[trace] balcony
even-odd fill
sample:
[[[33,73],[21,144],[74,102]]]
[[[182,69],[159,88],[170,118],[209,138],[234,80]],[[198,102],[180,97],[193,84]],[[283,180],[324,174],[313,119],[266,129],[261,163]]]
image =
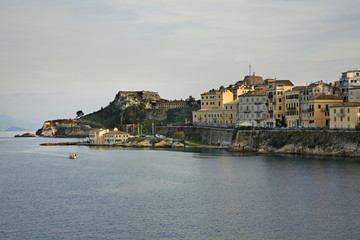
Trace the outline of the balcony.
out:
[[[342,112],[341,113],[337,113],[335,114],[339,117],[344,117],[345,115],[346,114]]]
[[[250,110],[245,110],[242,112],[246,113],[250,113]]]
[[[254,103],[254,104],[259,105],[264,103],[262,102],[257,101],[255,102]]]

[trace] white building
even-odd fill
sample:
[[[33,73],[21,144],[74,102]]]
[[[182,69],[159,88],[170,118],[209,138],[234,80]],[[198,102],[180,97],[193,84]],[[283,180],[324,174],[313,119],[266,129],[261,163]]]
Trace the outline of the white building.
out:
[[[353,87],[357,87],[360,86],[360,70],[350,70],[346,72],[343,72],[341,77],[339,81],[340,81],[340,93],[341,99],[342,97],[344,101],[347,102],[349,101],[349,89]]]
[[[266,93],[266,89],[253,92],[249,92],[245,94],[239,96],[239,101],[237,119],[237,123],[240,124],[246,122],[250,123],[254,127],[266,127],[266,117],[267,111],[266,104],[267,100]]]

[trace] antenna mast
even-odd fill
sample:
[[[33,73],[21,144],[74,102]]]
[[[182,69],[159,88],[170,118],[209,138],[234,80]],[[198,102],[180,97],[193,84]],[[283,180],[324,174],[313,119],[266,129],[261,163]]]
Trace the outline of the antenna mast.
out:
[[[251,76],[251,67],[252,67],[250,63],[249,65],[249,76]]]

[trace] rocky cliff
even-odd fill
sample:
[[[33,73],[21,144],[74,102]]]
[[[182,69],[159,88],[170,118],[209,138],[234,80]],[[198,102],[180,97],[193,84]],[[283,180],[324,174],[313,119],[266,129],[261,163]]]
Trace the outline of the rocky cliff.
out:
[[[161,100],[161,98],[157,92],[147,91],[119,91],[116,95],[114,100],[113,102],[118,108],[123,110],[124,109],[129,106],[135,104],[135,105],[140,104],[144,104],[146,109],[150,109],[156,102],[157,101]]]

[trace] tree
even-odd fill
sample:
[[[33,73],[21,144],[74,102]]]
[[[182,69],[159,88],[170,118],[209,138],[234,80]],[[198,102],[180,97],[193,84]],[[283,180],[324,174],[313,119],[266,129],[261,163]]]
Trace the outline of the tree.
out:
[[[82,117],[84,114],[82,110],[80,110],[76,112],[76,116],[77,114],[76,118]]]
[[[145,105],[144,104],[140,104],[138,105],[132,105],[128,107],[124,110],[123,116],[125,123],[139,123],[143,122],[146,117],[147,114],[145,109]]]

